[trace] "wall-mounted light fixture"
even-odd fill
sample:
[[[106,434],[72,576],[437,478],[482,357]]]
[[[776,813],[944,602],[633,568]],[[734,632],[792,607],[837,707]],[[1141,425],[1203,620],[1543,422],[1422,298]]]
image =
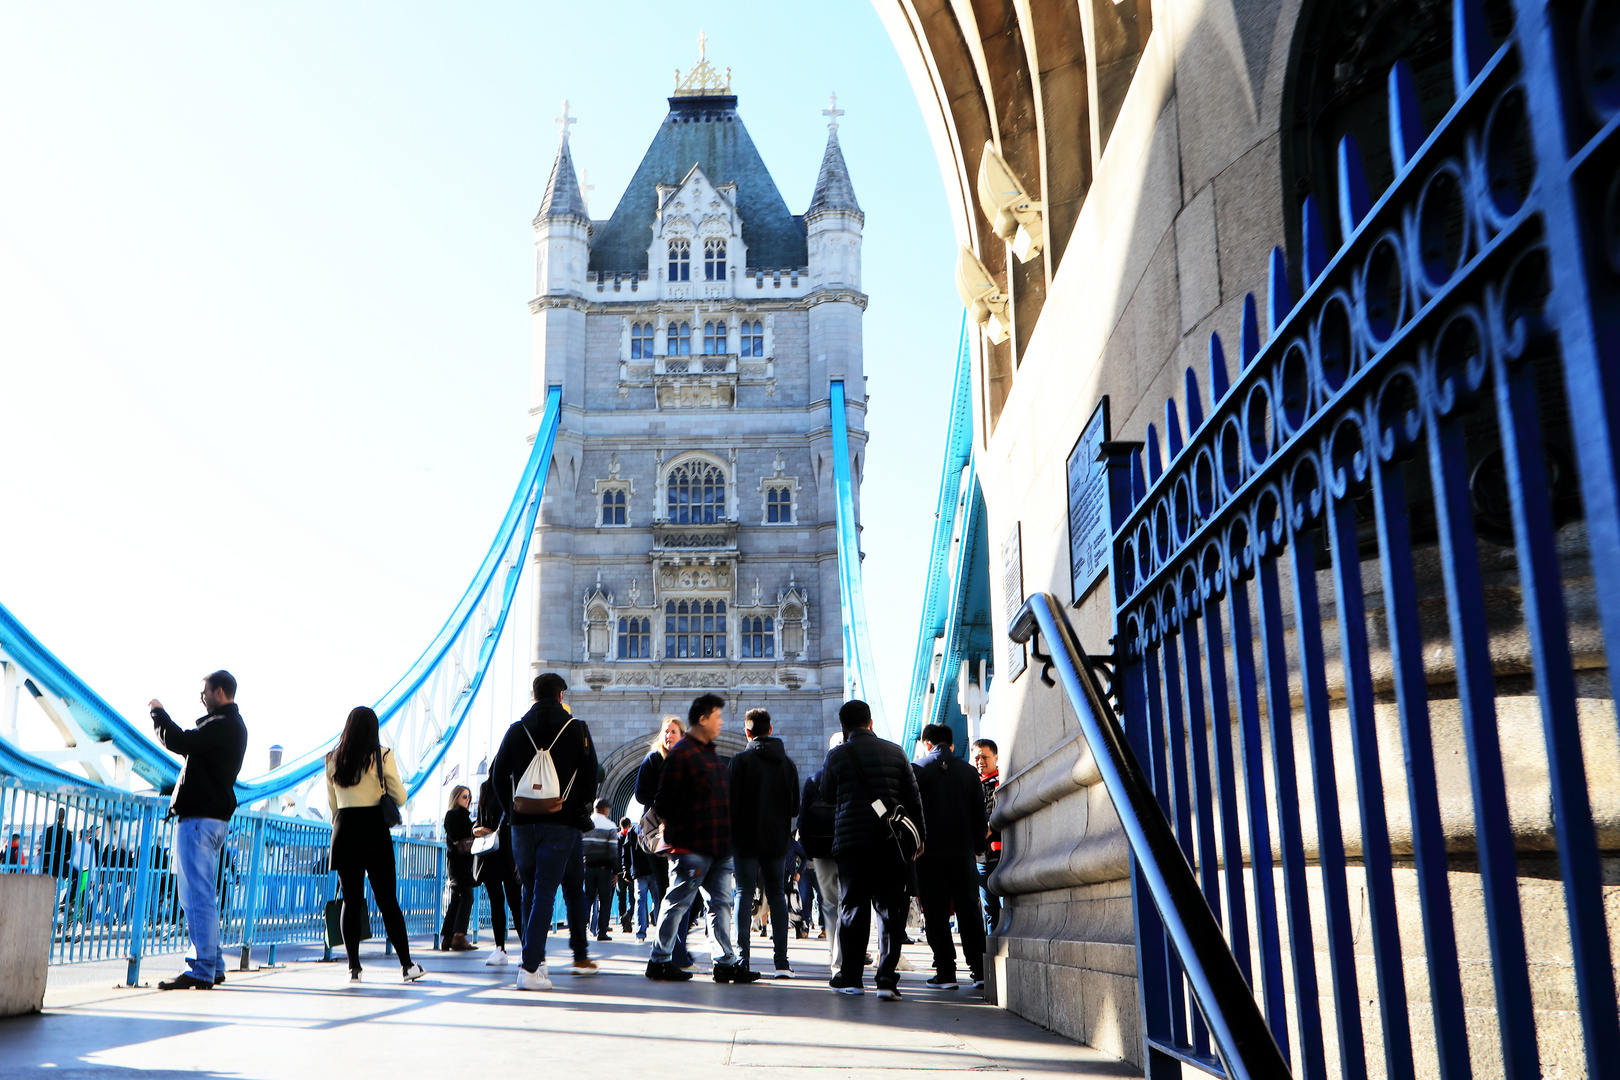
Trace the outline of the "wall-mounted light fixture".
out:
[[[984,328],[993,343],[1000,344],[1007,340],[1008,332],[1006,317],[1007,298],[994,278],[970,248],[961,246],[956,278],[959,295],[972,320]]]
[[[1023,263],[1040,256],[1044,246],[1044,225],[1041,201],[1029,197],[1022,183],[988,140],[983,149],[977,181],[977,191],[982,211],[999,237],[1011,241],[1012,252]]]

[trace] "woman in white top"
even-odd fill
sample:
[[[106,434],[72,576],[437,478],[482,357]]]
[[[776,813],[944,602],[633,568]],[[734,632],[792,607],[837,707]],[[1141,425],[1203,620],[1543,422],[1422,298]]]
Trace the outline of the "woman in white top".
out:
[[[364,887],[368,875],[388,939],[399,956],[405,982],[413,982],[427,972],[411,961],[405,921],[397,900],[393,842],[379,802],[385,795],[402,806],[408,798],[392,752],[380,745],[378,718],[372,709],[362,706],[351,710],[337,748],[326,757],[327,800],[335,818],[330,865],[339,874],[342,896],[341,922],[352,984],[362,980],[358,946],[370,927]]]

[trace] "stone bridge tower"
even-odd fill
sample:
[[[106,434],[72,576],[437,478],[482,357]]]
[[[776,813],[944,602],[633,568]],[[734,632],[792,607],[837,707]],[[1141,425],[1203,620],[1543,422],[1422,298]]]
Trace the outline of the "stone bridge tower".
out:
[[[668,98],[669,110],[617,207],[606,220],[592,220],[575,173],[563,110],[561,143],[535,221],[534,400],[537,414],[549,386],[562,387],[562,420],[534,541],[536,647],[533,670],[556,670],[569,680],[574,713],[591,724],[604,768],[602,791],[620,813],[629,801],[635,770],[664,713],[685,715],[694,696],[712,690],[728,702],[722,755],[742,748],[742,711],[765,706],[802,773],[818,768],[842,698],[842,644],[836,552],[829,380],[846,380],[856,483],[865,454],[860,261],[863,220],[838,142],[836,107],[811,204],[804,215],[791,214],[740,119],[728,80],[702,59]]]

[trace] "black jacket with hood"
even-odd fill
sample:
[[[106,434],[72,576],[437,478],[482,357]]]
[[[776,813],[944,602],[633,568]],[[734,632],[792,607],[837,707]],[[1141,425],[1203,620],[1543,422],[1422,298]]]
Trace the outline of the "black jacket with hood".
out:
[[[733,850],[740,856],[776,858],[786,855],[791,844],[794,818],[799,814],[800,798],[798,774],[780,739],[768,735],[750,741],[745,749],[731,759],[728,774]]]
[[[491,767],[491,777],[495,782],[497,796],[506,812],[506,819],[511,826],[532,825],[568,825],[585,832],[592,828],[591,819],[598,779],[598,764],[594,744],[585,722],[575,719],[555,699],[536,702],[521,720],[511,725],[505,735]],[[549,749],[559,780],[569,794],[560,812],[548,815],[526,814],[513,810],[514,789],[535,756],[536,748]]]
[[[927,833],[920,793],[911,764],[899,746],[875,736],[869,728],[849,732],[847,741],[829,751],[822,774],[822,797],[836,807],[833,853],[840,854],[859,846],[879,843],[894,844],[886,827],[871,805],[874,799],[882,799],[890,810],[897,803],[901,804],[926,840]]]
[[[924,858],[971,857],[985,849],[987,836],[983,789],[977,770],[959,758],[947,747],[938,747],[920,761],[913,764],[929,829]]]

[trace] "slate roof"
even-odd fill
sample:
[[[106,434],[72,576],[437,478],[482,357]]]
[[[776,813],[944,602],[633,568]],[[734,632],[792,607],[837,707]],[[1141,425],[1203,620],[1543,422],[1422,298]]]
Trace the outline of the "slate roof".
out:
[[[828,141],[807,216],[823,210],[848,210],[863,215],[858,204],[836,134],[836,126],[829,130]]]
[[[561,143],[536,218],[573,215],[588,221],[588,216],[572,160],[568,142],[565,138]]]
[[[657,184],[678,185],[697,164],[715,185],[735,182],[748,268],[799,268],[809,265],[803,218],[791,214],[737,113],[735,95],[669,98],[669,111],[608,222],[598,224],[592,240],[589,270],[613,272],[647,271],[647,253],[656,219]]]

